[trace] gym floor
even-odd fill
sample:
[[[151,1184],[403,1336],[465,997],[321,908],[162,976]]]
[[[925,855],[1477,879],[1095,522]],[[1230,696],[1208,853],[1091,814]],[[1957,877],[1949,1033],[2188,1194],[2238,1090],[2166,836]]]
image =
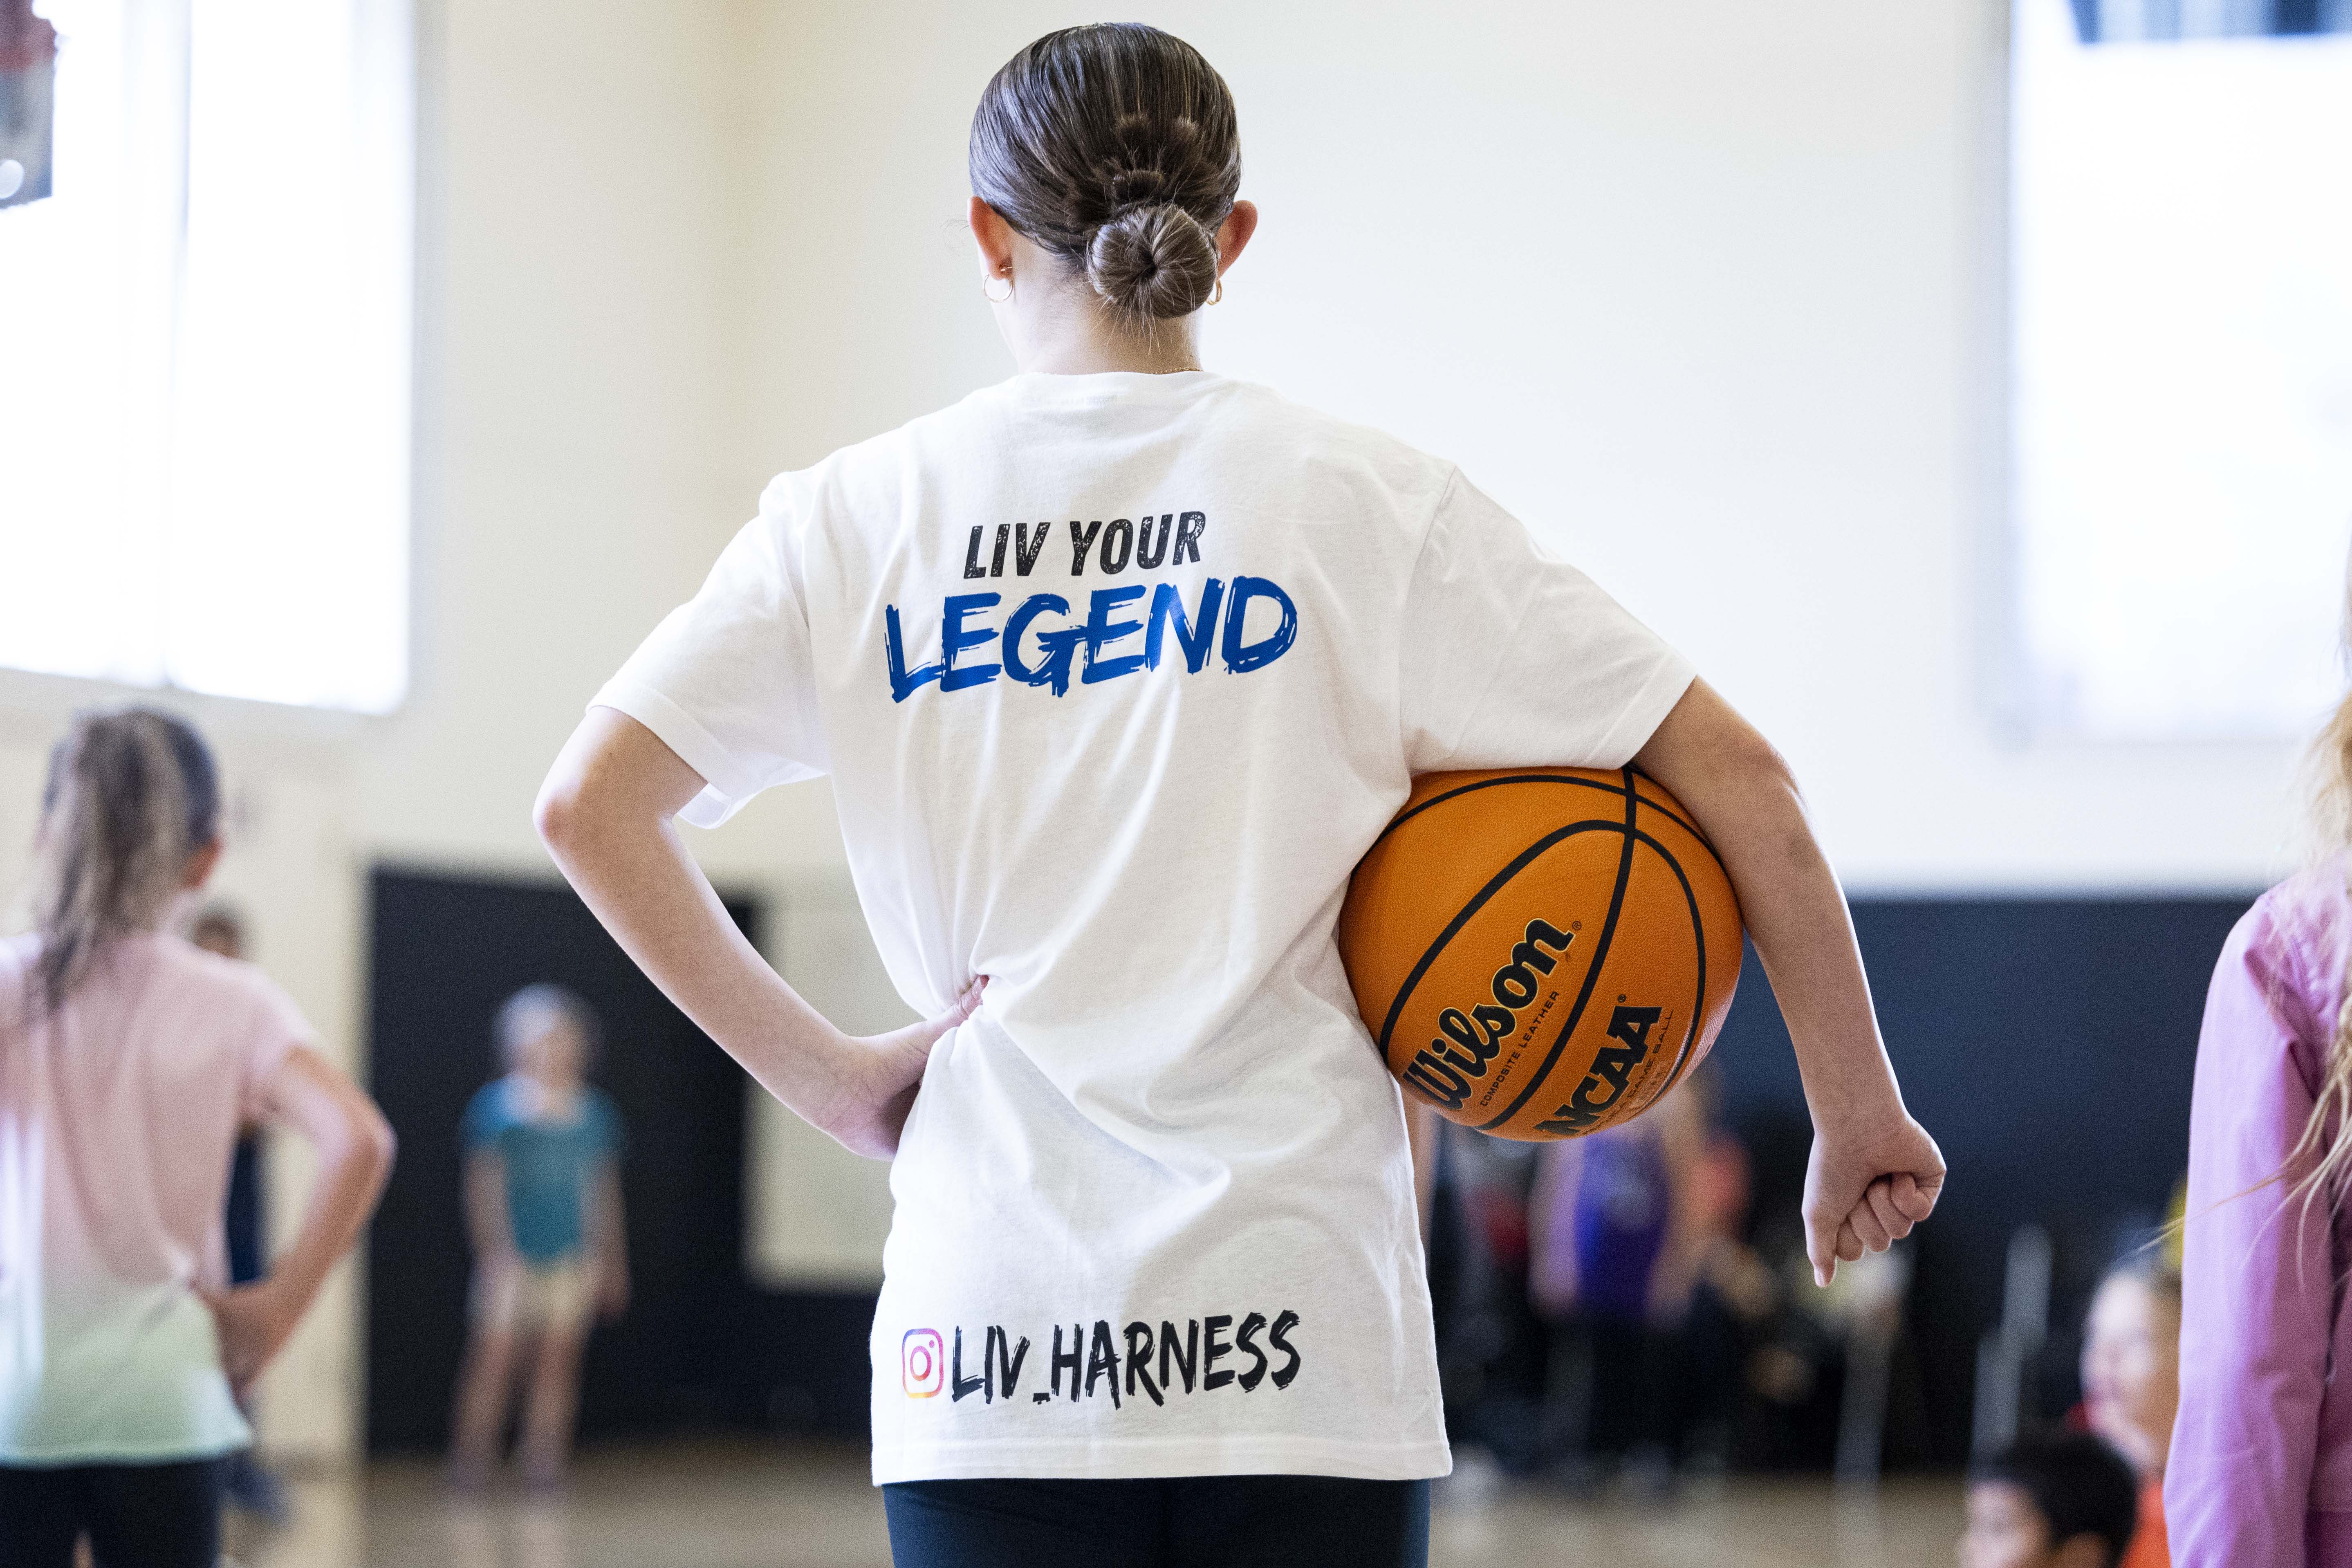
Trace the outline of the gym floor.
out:
[[[583,1454],[568,1492],[550,1500],[499,1492],[478,1501],[451,1500],[427,1461],[374,1464],[362,1477],[298,1481],[290,1526],[266,1539],[232,1530],[231,1554],[248,1568],[887,1568],[889,1560],[879,1498],[868,1485],[863,1449],[833,1446],[673,1445]],[[1716,1568],[1734,1542],[1744,1568],[1908,1568],[1948,1562],[1960,1522],[1959,1485],[1951,1479],[1896,1480],[1869,1501],[1841,1503],[1826,1481],[1747,1479],[1691,1489],[1677,1502],[1574,1501],[1560,1493],[1502,1484],[1466,1466],[1441,1489],[1433,1531],[1433,1564],[1507,1568],[1601,1563],[1611,1568]]]

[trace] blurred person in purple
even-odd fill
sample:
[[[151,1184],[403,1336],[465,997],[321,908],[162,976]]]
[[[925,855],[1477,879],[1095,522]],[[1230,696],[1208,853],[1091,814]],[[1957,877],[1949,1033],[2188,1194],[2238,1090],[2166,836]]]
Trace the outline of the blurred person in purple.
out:
[[[2352,943],[2352,696],[2346,697],[2312,751],[2315,864],[2264,894],[2232,931],[2211,983],[2196,1068],[2184,1239],[2179,1405],[2163,1489],[2173,1564],[2180,1568],[2288,1568],[2292,1565],[2352,1565],[2352,1387],[2334,1374],[2352,1358],[2352,1305],[2345,1288],[2352,1258],[2352,1215],[2345,1206],[2352,1146],[2343,1129],[2352,1104],[2352,1020],[2345,984]]]
[[[1659,1487],[1671,1479],[1680,1408],[1678,1331],[1687,1312],[1703,1247],[1694,1211],[1695,1180],[1704,1151],[1706,1131],[1700,1106],[1692,1094],[1672,1094],[1637,1119],[1581,1137],[1545,1145],[1531,1205],[1529,1289],[1540,1312],[1555,1325],[1555,1343],[1587,1367],[1581,1405],[1580,1459],[1588,1468],[1622,1462],[1635,1481]],[[1555,1406],[1577,1403],[1572,1391],[1554,1389]]]

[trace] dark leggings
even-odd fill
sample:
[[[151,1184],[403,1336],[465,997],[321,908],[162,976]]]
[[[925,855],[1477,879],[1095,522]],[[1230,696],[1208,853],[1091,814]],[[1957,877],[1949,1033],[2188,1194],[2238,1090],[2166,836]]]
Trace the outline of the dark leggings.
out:
[[[218,1460],[159,1464],[106,1464],[43,1468],[0,1465],[0,1568],[71,1568],[77,1537],[88,1531],[98,1568],[215,1568],[219,1553]]]
[[[1427,1481],[1379,1481],[1310,1476],[1252,1475],[1201,1478],[1114,1479],[972,1479],[893,1483],[883,1488],[895,1568],[1426,1568],[1431,1491]]]

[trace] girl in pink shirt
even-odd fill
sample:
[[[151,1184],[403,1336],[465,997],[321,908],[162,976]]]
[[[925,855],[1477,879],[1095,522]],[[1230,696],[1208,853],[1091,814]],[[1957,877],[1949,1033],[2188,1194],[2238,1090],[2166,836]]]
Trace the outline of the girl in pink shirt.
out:
[[[0,942],[0,1568],[67,1568],[83,1533],[107,1568],[213,1568],[217,1560],[217,1460],[252,1440],[234,1398],[277,1352],[373,1209],[392,1157],[391,1133],[368,1097],[311,1047],[312,1033],[289,998],[252,966],[205,952],[162,929],[183,902],[204,886],[220,855],[216,771],[204,742],[185,722],[156,710],[85,712],[52,753],[36,850],[36,931]],[[318,1147],[320,1173],[303,1230],[264,1280],[227,1290],[221,1216],[233,1144],[245,1121],[289,1124]]]
[[[2211,985],[2196,1068],[2185,1238],[2179,1408],[2164,1480],[2165,1512],[2175,1568],[2342,1568],[2352,1563],[2352,1387],[2338,1373],[2352,1363],[2352,1318],[2345,1286],[2352,1262],[2352,1214],[2344,1206],[2352,1148],[2342,1124],[2352,1105],[2352,1019],[2345,984],[2352,949],[2352,697],[2347,696],[2313,750],[2315,827],[2325,855],[2314,867],[2265,893],[2231,933]]]

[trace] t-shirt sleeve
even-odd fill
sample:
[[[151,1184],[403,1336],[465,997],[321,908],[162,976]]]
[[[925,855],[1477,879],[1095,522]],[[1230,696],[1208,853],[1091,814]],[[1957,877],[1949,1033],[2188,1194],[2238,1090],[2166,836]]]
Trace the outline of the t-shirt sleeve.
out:
[[[459,1141],[461,1151],[468,1156],[496,1144],[503,1131],[506,1122],[502,1111],[501,1081],[495,1080],[473,1095],[469,1100],[459,1122]]]
[[[704,779],[706,787],[680,815],[695,826],[716,826],[765,787],[823,775],[828,770],[818,719],[810,633],[793,562],[800,518],[791,482],[781,477],[762,495],[760,514],[728,544],[697,596],[668,615],[591,703],[617,710],[646,726]]]
[[[1537,765],[1622,767],[1645,743],[1696,677],[1691,664],[1582,574],[1547,554],[1520,522],[1456,473],[1438,503],[1407,593],[1401,652],[1402,731],[1411,772]]]
[[[248,1122],[258,1123],[266,1118],[269,1108],[269,1089],[294,1047],[316,1046],[319,1036],[289,995],[257,970],[251,973],[254,1009],[246,1048],[240,1113]]]
[[[590,1102],[590,1126],[598,1158],[618,1162],[625,1150],[625,1131],[616,1108],[609,1096],[601,1090],[592,1090]]]

